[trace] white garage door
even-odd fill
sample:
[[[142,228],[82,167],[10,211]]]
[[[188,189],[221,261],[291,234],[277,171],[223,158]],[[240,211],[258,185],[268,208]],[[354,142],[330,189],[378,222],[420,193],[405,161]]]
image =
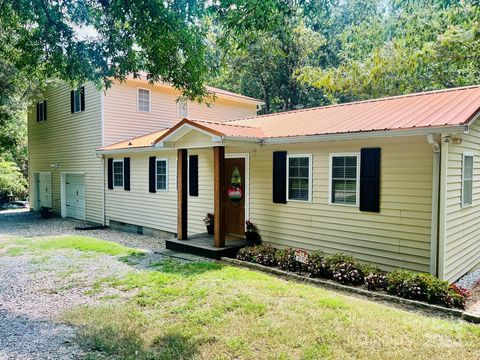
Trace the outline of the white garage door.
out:
[[[37,190],[38,208],[45,207],[52,208],[52,188],[51,173],[37,173]]]
[[[67,217],[81,220],[85,220],[85,196],[84,175],[74,174],[66,174],[66,215]]]

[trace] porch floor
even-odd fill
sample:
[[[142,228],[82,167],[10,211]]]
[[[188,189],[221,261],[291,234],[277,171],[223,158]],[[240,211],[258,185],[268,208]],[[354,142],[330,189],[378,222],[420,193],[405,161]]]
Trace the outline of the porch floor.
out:
[[[244,247],[248,244],[245,239],[240,237],[230,236],[227,235],[225,239],[225,247],[217,248],[214,245],[214,241],[213,236],[206,233],[190,236],[188,240],[170,239],[166,240],[166,249],[192,254],[214,259],[219,259],[222,257],[235,257],[240,248]]]

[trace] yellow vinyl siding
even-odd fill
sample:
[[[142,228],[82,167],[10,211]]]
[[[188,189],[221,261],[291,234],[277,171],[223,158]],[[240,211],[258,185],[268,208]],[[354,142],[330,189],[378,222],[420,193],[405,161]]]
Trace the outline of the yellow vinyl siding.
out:
[[[250,219],[257,225],[263,240],[279,247],[288,246],[310,250],[320,249],[330,253],[341,251],[354,255],[360,260],[375,263],[386,269],[401,267],[419,271],[429,272],[431,224],[431,186],[433,153],[425,137],[401,138],[327,142],[276,146],[266,146],[250,152]],[[329,187],[329,153],[358,152],[365,147],[381,147],[381,213],[360,212],[357,206],[328,205]],[[272,151],[286,151],[290,154],[313,154],[313,164],[312,203],[292,202],[285,204],[273,204],[272,199]],[[246,152],[239,149],[226,149],[230,152]]]
[[[106,190],[106,221],[114,220],[120,222],[148,227],[177,234],[177,165],[176,150],[167,150],[148,153],[134,154],[105,155],[105,171],[107,175],[107,158],[120,159],[130,156],[130,164],[131,168],[130,177],[131,191],[126,191],[121,188],[108,189],[107,176],[105,184]],[[188,155],[199,155],[199,197],[188,196],[188,231],[189,235],[206,232],[203,220],[207,212],[213,212],[213,156],[212,149],[189,150]],[[149,156],[155,156],[159,159],[168,159],[168,191],[149,192]]]
[[[480,223],[479,219],[480,207],[480,183],[478,180],[480,176],[480,125],[477,120],[471,126],[468,134],[463,134],[458,137],[462,137],[462,143],[457,145],[452,143],[448,144],[448,158],[446,212],[446,233],[445,256],[445,280],[454,281],[467,272],[480,264]],[[463,207],[461,203],[462,195],[462,165],[464,152],[472,153],[474,155],[473,176],[473,188],[472,205]]]
[[[179,92],[164,86],[153,86],[143,82],[129,80],[123,83],[115,83],[107,92],[104,99],[105,118],[105,144],[107,145],[133,137],[165,128],[170,128],[182,119],[177,113],[177,100]],[[211,121],[221,121],[242,118],[256,115],[256,104],[229,100],[221,98],[217,98],[210,106],[189,102],[189,118]],[[150,112],[143,112],[137,111],[137,88],[145,88],[150,90]]]
[[[29,166],[30,198],[35,199],[34,172],[52,172],[52,189],[53,209],[56,214],[61,214],[61,173],[76,172],[85,172],[86,201],[85,205],[87,222],[103,223],[102,160],[95,155],[95,149],[102,145],[101,113],[101,93],[91,84],[85,85],[85,111],[71,114],[70,109],[70,87],[64,84],[49,87],[45,93],[47,101],[47,120],[43,123],[36,123],[36,108],[35,104],[29,109],[28,120],[29,142]],[[57,169],[51,167],[52,164],[59,164]]]
[[[106,217],[107,223],[111,220],[158,229],[174,233],[177,232],[176,220],[177,208],[176,173],[176,151],[161,151],[163,152],[134,154],[110,155],[105,156],[105,180]],[[108,189],[108,180],[107,171],[108,163],[107,159],[110,158],[121,160],[125,157],[130,157],[130,191],[126,191],[122,188]],[[168,190],[164,191],[159,190],[155,193],[149,193],[149,156],[155,156],[159,159],[168,159]]]

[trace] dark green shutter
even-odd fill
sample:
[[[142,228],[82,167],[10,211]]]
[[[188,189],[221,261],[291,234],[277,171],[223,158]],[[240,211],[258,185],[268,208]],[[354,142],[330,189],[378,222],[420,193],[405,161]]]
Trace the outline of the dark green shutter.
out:
[[[37,103],[36,106],[36,121],[39,122],[40,122],[40,103]]]
[[[156,193],[156,158],[155,156],[151,156],[150,158],[149,156],[149,192],[154,193]]]
[[[85,109],[85,88],[83,85],[80,89],[80,95],[81,105],[81,109],[79,110],[84,111]]]
[[[47,119],[47,102],[48,101],[44,100],[43,105],[43,121],[46,121]]]
[[[286,184],[287,156],[287,151],[277,151],[273,153],[273,177],[272,181],[273,185],[273,203],[287,203],[286,193],[287,194]]]
[[[124,157],[124,190],[129,191],[130,191],[130,158],[126,157],[125,159]]]
[[[74,113],[75,112],[74,105],[74,90],[71,90],[70,96],[71,108],[71,113]]]
[[[190,155],[189,158],[189,195],[192,196],[198,196],[198,155]]]
[[[360,180],[360,211],[376,212],[380,212],[380,178],[381,148],[367,148],[361,149]]]
[[[107,169],[108,175],[107,173],[108,179],[108,189],[113,189],[113,158],[109,158],[108,161],[108,165]]]

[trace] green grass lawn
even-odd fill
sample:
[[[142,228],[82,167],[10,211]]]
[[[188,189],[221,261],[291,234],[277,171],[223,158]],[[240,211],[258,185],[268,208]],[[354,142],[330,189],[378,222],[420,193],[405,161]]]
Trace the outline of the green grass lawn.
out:
[[[78,341],[84,348],[89,350],[91,358],[140,359],[416,359],[480,359],[480,327],[460,320],[429,316],[419,311],[409,311],[348,296],[309,285],[290,282],[262,273],[212,262],[185,263],[169,260],[154,264],[149,269],[140,270],[133,266],[128,276],[99,279],[97,288],[113,287],[125,291],[135,289],[128,301],[106,302],[102,306],[76,308],[64,315],[64,321],[79,326]],[[91,239],[77,238],[69,240],[68,248],[86,251],[97,251],[101,248],[108,254],[112,254],[109,246]],[[57,240],[47,245],[35,245],[35,252],[39,249],[66,248]],[[133,249],[112,252],[119,261]]]

